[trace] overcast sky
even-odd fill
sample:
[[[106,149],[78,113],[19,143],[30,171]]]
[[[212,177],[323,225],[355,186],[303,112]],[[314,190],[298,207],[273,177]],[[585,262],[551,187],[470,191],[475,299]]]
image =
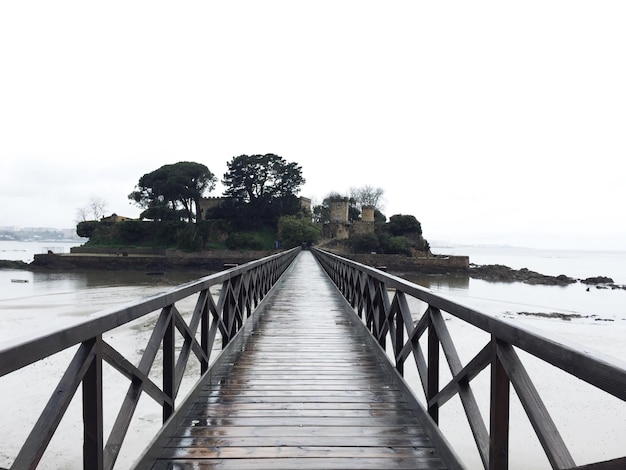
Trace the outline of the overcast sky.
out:
[[[626,116],[626,1],[425,2],[409,1],[255,1],[199,2],[119,1],[6,1],[0,4],[0,226],[74,227],[77,209],[96,196],[107,201],[107,212],[134,217],[141,211],[126,198],[142,175],[170,162],[193,161],[204,163],[221,179],[232,156],[272,152],[301,165],[307,182],[300,193],[318,203],[330,192],[348,193],[350,188],[368,185],[385,189],[384,214],[415,214],[428,240],[458,243],[490,243],[545,247],[626,248],[625,192]],[[210,195],[221,195],[221,186]]]

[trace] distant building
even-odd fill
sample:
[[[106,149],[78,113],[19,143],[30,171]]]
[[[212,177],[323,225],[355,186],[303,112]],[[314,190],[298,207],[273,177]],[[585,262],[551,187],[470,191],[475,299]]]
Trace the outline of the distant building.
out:
[[[375,233],[375,228],[374,221],[375,207],[373,206],[361,206],[361,220],[354,222],[351,227],[351,234],[358,234]]]
[[[205,218],[207,211],[217,207],[223,206],[224,202],[231,198],[227,197],[208,197],[206,198],[200,198],[200,205],[199,209],[200,211],[200,215],[199,219],[201,220]]]
[[[135,220],[132,218],[118,215],[114,213],[111,215],[106,217],[102,217],[100,221],[106,223],[114,223],[126,221],[131,220]]]
[[[329,202],[329,221],[323,226],[323,235],[325,238],[342,240],[349,239],[351,235],[370,233],[374,233],[375,229],[374,222],[374,217],[375,207],[371,206],[363,206],[361,209],[361,220],[353,221],[349,221],[349,199],[345,197],[340,199],[336,199]]]
[[[311,199],[309,198],[303,197],[299,197],[301,207],[305,210],[309,212],[312,212],[312,208]]]
[[[326,238],[342,240],[349,238],[349,231],[350,223],[348,218],[349,200],[346,196],[343,198],[329,201],[329,222],[323,226],[323,236]]]

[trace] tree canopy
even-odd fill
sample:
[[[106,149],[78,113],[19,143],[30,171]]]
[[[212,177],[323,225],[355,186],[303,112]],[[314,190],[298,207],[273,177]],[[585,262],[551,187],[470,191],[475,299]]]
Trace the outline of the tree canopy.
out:
[[[290,163],[278,155],[272,154],[263,155],[242,155],[235,157],[227,164],[228,170],[224,175],[222,182],[226,188],[223,195],[232,198],[229,202],[210,212],[210,217],[231,219],[240,229],[263,225],[275,225],[280,217],[284,215],[295,215],[303,210],[297,195],[305,181],[302,175],[301,167],[296,163]]]
[[[422,230],[420,222],[412,215],[407,215],[397,214],[390,217],[388,226],[391,233],[396,236],[407,235],[422,235]]]
[[[144,174],[140,179],[134,190],[128,197],[140,206],[146,209],[141,215],[142,217],[157,220],[174,220],[184,218],[191,222],[199,216],[200,200],[204,193],[215,189],[216,177],[205,165],[193,162],[184,161],[173,164],[165,165],[149,173]]]
[[[280,239],[284,248],[291,248],[304,243],[311,245],[317,243],[321,235],[321,230],[319,224],[314,224],[309,217],[284,216],[279,219],[278,226]]]
[[[235,157],[227,164],[228,170],[224,175],[222,182],[226,187],[224,195],[237,198],[245,202],[251,202],[258,200],[287,197],[298,193],[305,180],[302,175],[302,168],[295,162],[289,163],[280,156],[273,154],[263,155],[242,155]]]

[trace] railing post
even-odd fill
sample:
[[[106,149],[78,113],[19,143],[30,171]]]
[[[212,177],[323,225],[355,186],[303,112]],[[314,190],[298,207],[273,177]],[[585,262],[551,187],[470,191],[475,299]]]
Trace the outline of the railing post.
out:
[[[498,342],[495,336],[492,336],[491,392],[490,405],[490,435],[489,466],[490,470],[506,470],[508,466],[509,426],[510,383],[509,378],[498,356]]]
[[[85,342],[93,344],[95,354],[88,368],[82,381],[82,386],[84,438],[83,445],[83,468],[86,470],[102,470],[104,467],[103,448],[104,444],[103,427],[103,406],[102,397],[103,393],[102,372],[102,338],[99,336]]]
[[[233,299],[229,296],[228,302],[225,306],[224,315],[224,321],[227,327],[227,336],[224,338],[222,338],[222,348],[226,347],[234,336],[236,330],[235,326],[236,320],[236,305]]]
[[[174,412],[175,384],[176,380],[175,371],[175,320],[170,311],[170,316],[167,328],[163,337],[163,391],[167,397],[171,398],[171,404],[165,403],[162,410],[163,423],[165,423]]]
[[[404,376],[404,360],[398,361],[399,352],[404,344],[404,323],[400,309],[394,314],[394,319],[391,321],[395,321],[395,344],[394,353],[396,365],[396,369],[401,376]]]
[[[244,318],[245,312],[244,314],[245,299],[244,284],[243,275],[241,274],[236,278],[235,288],[238,296],[234,299],[237,306],[236,310],[238,313],[235,318],[235,330],[233,333],[233,335],[240,330],[243,324]]]
[[[210,300],[207,300],[204,305],[202,310],[201,317],[201,322],[200,327],[201,333],[201,350],[205,353],[207,358],[209,358],[211,354],[210,347],[210,339],[209,335],[210,325],[210,312],[208,304]],[[209,359],[205,360],[201,360],[200,366],[201,368],[201,375],[208,371],[209,365]],[[210,291],[207,288],[207,297],[211,295]]]
[[[439,339],[435,328],[430,319],[429,321],[428,336],[428,353],[428,375],[427,390],[428,392],[427,403],[430,403],[430,401],[439,391]],[[438,415],[439,405],[436,403],[428,406],[428,412],[435,423],[438,423]],[[430,306],[426,313],[426,314],[430,315]]]

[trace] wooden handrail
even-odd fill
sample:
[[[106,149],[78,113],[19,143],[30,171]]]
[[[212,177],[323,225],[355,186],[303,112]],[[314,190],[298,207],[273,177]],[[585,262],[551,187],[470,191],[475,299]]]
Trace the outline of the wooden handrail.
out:
[[[370,267],[319,249],[312,249],[315,257],[384,350],[390,344],[394,352],[390,358],[399,374],[403,376],[404,364],[409,357],[413,357],[426,400],[425,407],[434,421],[438,422],[441,406],[456,394],[460,398],[481,459],[486,469],[508,469],[509,413],[510,384],[514,388],[552,467],[560,469],[588,468],[607,469],[626,465],[626,457],[604,462],[577,467],[535,387],[514,349],[518,348],[626,402],[626,364],[615,359],[580,350],[577,346],[545,336],[534,330],[510,323],[451,301],[413,283]],[[466,364],[462,365],[441,313],[445,312],[490,334],[491,340]],[[491,367],[489,432],[478,408],[470,383],[487,366]],[[419,321],[414,324],[406,297],[411,297],[427,304],[427,309]],[[442,387],[439,383],[440,348],[452,374],[450,382]],[[423,351],[419,341],[426,334],[427,351]]]
[[[78,349],[32,430],[10,468],[15,469],[35,469],[40,461],[72,399],[81,385],[84,428],[83,469],[109,469],[113,468],[141,395],[145,392],[163,408],[163,422],[172,415],[183,376],[189,360],[194,355],[199,362],[202,375],[208,370],[214,345],[220,335],[223,348],[232,340],[261,301],[298,254],[301,248],[295,248],[181,285],[166,293],[100,312],[81,322],[56,331],[0,344],[0,377],[4,376],[56,353],[78,345]],[[103,339],[103,335],[134,320],[161,311],[138,365],[133,364]],[[103,431],[103,361],[112,366],[131,382],[106,443]],[[198,297],[190,319],[187,323],[176,306],[177,302],[196,294]],[[149,377],[149,373],[160,350],[163,357],[163,382],[160,386]],[[209,289],[213,286],[221,286],[219,298],[215,303]],[[176,348],[176,330],[182,338],[182,345]],[[199,343],[196,337],[198,331],[201,338]]]

